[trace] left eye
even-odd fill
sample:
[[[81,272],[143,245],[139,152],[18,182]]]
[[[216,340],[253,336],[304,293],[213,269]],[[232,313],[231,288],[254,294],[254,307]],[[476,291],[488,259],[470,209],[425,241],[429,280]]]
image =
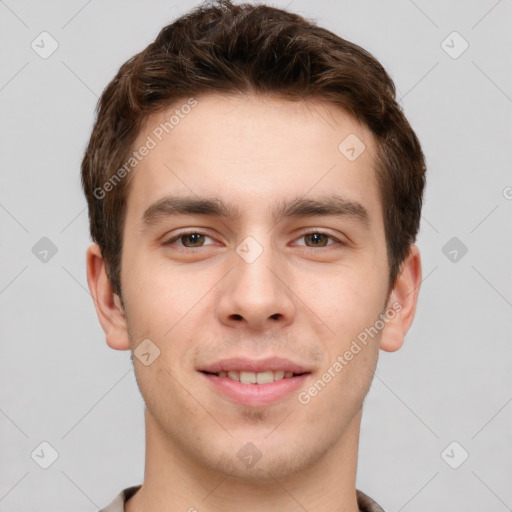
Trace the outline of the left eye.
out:
[[[205,239],[209,239],[213,242],[213,239],[207,235],[199,232],[191,232],[187,233],[182,233],[164,242],[164,245],[172,245],[178,241],[182,242],[178,246],[192,249],[201,247],[205,245],[204,243]],[[297,240],[304,239],[306,244],[296,244],[299,245],[304,245],[311,248],[318,247],[324,247],[328,245],[332,245],[335,243],[342,243],[334,237],[322,232],[309,232],[311,233],[306,233],[300,236]],[[328,243],[330,239],[333,243]]]
[[[307,247],[324,247],[328,245],[334,245],[328,243],[329,238],[335,242],[339,242],[339,240],[325,233],[321,232],[312,232],[308,233],[302,235],[299,239],[305,239]],[[308,242],[312,244],[313,245],[308,245]]]

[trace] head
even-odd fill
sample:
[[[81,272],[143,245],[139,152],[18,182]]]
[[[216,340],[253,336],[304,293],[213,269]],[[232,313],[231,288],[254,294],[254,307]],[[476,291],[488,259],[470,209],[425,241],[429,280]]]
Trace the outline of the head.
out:
[[[138,383],[156,429],[177,442],[191,460],[244,475],[247,468],[236,466],[236,451],[248,440],[260,447],[274,473],[298,470],[337,442],[356,418],[369,387],[379,348],[392,351],[399,348],[413,319],[421,273],[418,250],[414,245],[419,226],[425,175],[424,157],[416,136],[397,103],[394,84],[379,62],[363,49],[297,15],[267,6],[237,5],[224,1],[198,8],[161,30],[155,41],[124,64],[100,97],[94,127],[82,164],[82,183],[88,203],[91,235],[95,243],[88,253],[88,281],[110,347],[136,350],[143,340],[151,340],[152,354],[159,354],[149,366],[134,358]],[[308,373],[305,392],[329,370],[331,377],[325,388],[264,406],[240,405],[210,389],[203,371],[218,359],[242,354],[257,360],[271,354],[294,358]],[[278,421],[283,403],[293,412],[294,421],[282,425],[274,436],[263,437]],[[204,411],[219,411],[222,427]],[[314,434],[316,442],[302,450],[304,438]],[[353,355],[342,364],[337,358],[349,350]],[[203,437],[203,428],[213,433],[214,440]]]

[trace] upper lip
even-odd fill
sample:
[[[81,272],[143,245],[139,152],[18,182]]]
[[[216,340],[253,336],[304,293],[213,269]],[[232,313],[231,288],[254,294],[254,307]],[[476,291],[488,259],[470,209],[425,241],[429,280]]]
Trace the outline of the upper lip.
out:
[[[296,374],[306,373],[310,373],[310,370],[303,366],[288,359],[277,357],[271,357],[257,360],[253,359],[249,359],[242,357],[223,359],[200,368],[199,371],[214,373],[233,371],[245,371],[257,373],[265,371],[277,371],[282,370],[292,372]]]

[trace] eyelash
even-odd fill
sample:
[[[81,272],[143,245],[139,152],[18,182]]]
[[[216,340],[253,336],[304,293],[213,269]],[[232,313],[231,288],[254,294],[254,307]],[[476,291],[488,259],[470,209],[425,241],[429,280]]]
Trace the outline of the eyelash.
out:
[[[309,250],[327,249],[329,247],[337,243],[343,246],[346,246],[347,244],[341,240],[323,231],[319,230],[314,230],[303,233],[297,239],[303,238],[308,235],[315,234],[321,234],[326,236],[332,240],[336,243],[323,246],[314,247],[303,245],[304,249]],[[207,234],[197,230],[191,230],[189,231],[185,231],[180,233],[163,243],[164,246],[171,246],[175,242],[185,236],[195,234],[201,235],[209,238],[213,240],[214,239]],[[187,252],[196,252],[196,251],[204,248],[206,246],[193,247],[179,246],[178,244],[179,250],[183,250]]]

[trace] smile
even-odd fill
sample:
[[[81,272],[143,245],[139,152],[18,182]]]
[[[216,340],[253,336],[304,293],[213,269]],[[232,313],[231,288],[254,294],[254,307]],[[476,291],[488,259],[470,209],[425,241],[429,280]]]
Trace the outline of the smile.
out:
[[[234,403],[247,406],[258,406],[269,405],[285,398],[301,388],[304,384],[305,380],[309,377],[310,373],[297,374],[282,371],[265,371],[261,372],[233,371],[226,372],[222,371],[217,374],[202,371],[198,373],[204,376],[212,387],[214,391]]]
[[[229,371],[227,372],[223,371],[216,373],[210,373],[219,377],[226,377],[243,384],[265,384],[299,375],[289,371],[280,370],[276,371],[267,370],[267,371],[258,372],[242,371]]]

